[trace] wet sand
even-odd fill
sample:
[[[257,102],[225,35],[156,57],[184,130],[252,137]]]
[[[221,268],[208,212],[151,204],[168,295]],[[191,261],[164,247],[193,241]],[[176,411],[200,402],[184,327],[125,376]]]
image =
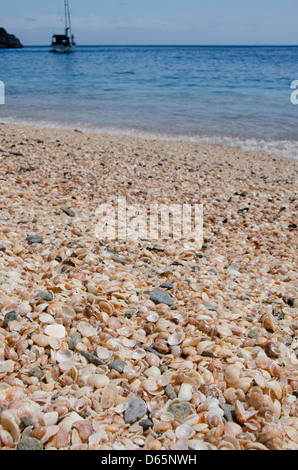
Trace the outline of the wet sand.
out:
[[[38,128],[0,124],[0,171],[1,191],[0,214],[0,440],[2,449],[40,446],[44,449],[219,449],[298,449],[297,391],[298,310],[297,271],[297,160],[243,151],[239,149],[182,142],[85,133],[75,130]],[[204,204],[204,244],[198,249],[186,249],[182,242],[163,239],[155,243],[147,239],[116,242],[95,237],[96,210],[101,203],[114,202],[120,196],[126,198],[128,204]],[[152,289],[161,289],[171,296],[172,304],[156,303],[149,299]]]

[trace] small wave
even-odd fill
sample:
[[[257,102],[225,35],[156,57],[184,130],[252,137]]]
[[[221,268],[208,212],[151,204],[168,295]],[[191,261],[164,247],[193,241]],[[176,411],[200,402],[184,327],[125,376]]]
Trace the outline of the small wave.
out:
[[[218,146],[239,148],[245,151],[254,152],[262,152],[274,156],[280,156],[298,160],[298,140],[279,140],[267,139],[247,138],[215,135],[211,136],[194,133],[169,133],[131,127],[132,128],[125,128],[113,126],[99,126],[83,123],[58,122],[54,121],[26,119],[26,120],[7,117],[1,117],[0,122],[7,124],[25,125],[46,128],[53,128],[76,129],[85,132],[89,132],[101,134],[116,135],[123,135],[132,137],[157,140],[180,141],[196,143],[206,145],[214,145]]]

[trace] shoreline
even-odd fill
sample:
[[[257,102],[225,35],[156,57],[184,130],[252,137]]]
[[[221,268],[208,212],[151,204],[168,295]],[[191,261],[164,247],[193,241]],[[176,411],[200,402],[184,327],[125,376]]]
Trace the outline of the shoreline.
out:
[[[0,124],[0,175],[1,186],[0,227],[0,380],[0,422],[7,433],[0,433],[0,447],[5,450],[30,446],[43,449],[104,450],[210,450],[223,449],[298,450],[297,394],[298,388],[297,366],[298,362],[297,187],[298,160],[220,146],[118,135],[97,134],[71,130]],[[200,249],[186,249],[180,240],[128,240],[121,242],[96,238],[94,231],[96,210],[101,203],[115,202],[117,196],[125,196],[129,204],[147,204],[202,203],[204,208],[204,243]],[[153,299],[151,292],[156,289],[171,297],[168,304]]]
[[[80,123],[45,121],[31,121],[21,119],[14,121],[7,117],[0,117],[0,125],[46,129],[61,129],[106,136],[125,136],[138,139],[153,140],[161,140],[176,142],[183,142],[211,146],[213,145],[225,148],[235,148],[244,151],[258,153],[264,153],[276,157],[284,157],[298,160],[298,141],[291,139],[287,140],[283,139],[278,139],[274,140],[270,138],[259,139],[251,136],[219,135],[207,135],[189,131],[181,133],[176,132],[172,133],[165,130],[161,131],[150,129],[131,127],[126,128],[122,127],[116,127],[109,125],[100,126],[89,123]]]

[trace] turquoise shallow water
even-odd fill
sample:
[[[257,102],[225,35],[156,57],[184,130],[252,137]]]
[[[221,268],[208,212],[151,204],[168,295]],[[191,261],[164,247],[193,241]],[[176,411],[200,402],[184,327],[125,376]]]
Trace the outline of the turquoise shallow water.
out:
[[[5,105],[0,105],[0,121],[5,122],[26,122],[44,125],[88,128],[99,132],[128,133],[134,135],[160,136],[171,138],[238,145],[248,148],[263,149],[298,157],[298,106],[291,103],[291,83],[298,78],[298,47],[292,47],[156,46],[81,46],[72,54],[51,54],[48,47],[26,47],[20,50],[0,50],[0,80],[5,83]]]

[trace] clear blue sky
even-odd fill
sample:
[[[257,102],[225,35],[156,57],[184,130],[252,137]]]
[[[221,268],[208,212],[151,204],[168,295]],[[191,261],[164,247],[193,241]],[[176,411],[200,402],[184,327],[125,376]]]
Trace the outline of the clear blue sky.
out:
[[[73,28],[78,44],[84,44],[229,44],[298,44],[298,0],[70,0]],[[24,45],[48,45],[52,34],[63,30],[63,0],[2,0],[0,4],[0,25],[20,38]]]

